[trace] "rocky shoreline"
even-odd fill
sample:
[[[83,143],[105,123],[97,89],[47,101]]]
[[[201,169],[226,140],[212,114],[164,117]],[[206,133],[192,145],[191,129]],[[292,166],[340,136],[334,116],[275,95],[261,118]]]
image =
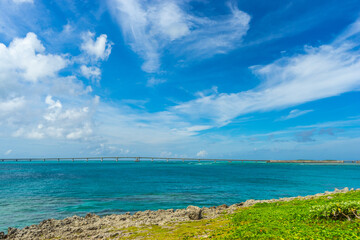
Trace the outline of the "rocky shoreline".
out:
[[[205,207],[201,208],[194,206],[190,206],[185,209],[174,209],[152,211],[148,210],[132,214],[128,213],[119,215],[114,214],[102,217],[89,213],[84,217],[74,216],[60,220],[50,219],[42,221],[40,224],[28,226],[22,229],[8,228],[8,233],[0,232],[0,239],[31,239],[35,240],[39,239],[96,239],[119,238],[129,236],[130,232],[123,230],[130,227],[137,227],[155,225],[163,226],[167,224],[216,218],[225,213],[232,213],[238,209],[244,207],[248,207],[258,203],[267,203],[284,201],[312,199],[317,197],[341,193],[345,193],[354,189],[345,188],[340,190],[336,189],[332,192],[318,193],[318,194],[302,197],[302,196],[267,200],[255,200],[251,199],[244,202],[228,206],[224,204],[216,207]],[[355,190],[360,192],[360,189]]]

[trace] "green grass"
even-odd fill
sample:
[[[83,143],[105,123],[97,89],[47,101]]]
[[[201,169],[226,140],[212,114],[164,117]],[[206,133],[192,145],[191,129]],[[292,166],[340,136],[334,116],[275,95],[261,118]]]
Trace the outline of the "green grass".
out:
[[[201,239],[205,238],[218,239],[360,239],[360,219],[354,219],[350,221],[343,219],[339,220],[315,217],[311,210],[315,206],[329,205],[352,201],[360,201],[360,191],[351,191],[345,194],[340,194],[332,195],[330,200],[327,196],[309,200],[296,200],[288,202],[262,203],[247,208],[243,208],[233,214],[220,217],[216,219],[184,222],[182,223],[170,224],[166,226],[157,226],[123,229],[123,230],[133,233],[127,238],[132,239]]]
[[[217,237],[221,239],[360,239],[360,223],[359,219],[350,221],[346,220],[320,219],[313,216],[311,210],[314,206],[325,205],[332,203],[338,203],[350,201],[360,201],[360,192],[353,191],[348,193],[332,195],[333,198],[329,199],[327,197],[323,197],[311,200],[296,200],[289,202],[266,203],[258,204],[252,207],[246,209],[242,209],[231,217],[231,226],[227,235]]]

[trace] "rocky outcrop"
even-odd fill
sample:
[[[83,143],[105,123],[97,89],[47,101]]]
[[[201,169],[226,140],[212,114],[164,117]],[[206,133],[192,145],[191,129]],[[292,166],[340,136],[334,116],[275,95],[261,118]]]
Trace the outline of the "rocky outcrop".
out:
[[[202,213],[202,209],[196,206],[188,206],[186,210],[186,214],[189,218],[191,220],[200,220],[202,218],[201,213]]]
[[[137,227],[155,225],[164,225],[175,222],[194,221],[202,219],[210,219],[218,217],[222,214],[227,213],[232,213],[242,207],[249,207],[257,203],[266,203],[282,201],[290,201],[296,199],[311,199],[322,196],[331,195],[337,193],[345,193],[351,190],[345,188],[340,190],[336,189],[332,192],[326,192],[304,197],[294,197],[266,200],[257,200],[251,199],[241,203],[229,206],[225,205],[214,207],[205,207],[201,208],[194,206],[190,206],[185,209],[181,209],[173,210],[174,209],[152,211],[148,210],[132,214],[128,213],[119,215],[110,215],[102,217],[90,213],[83,217],[75,216],[60,220],[50,219],[42,221],[40,224],[26,227],[22,229],[9,228],[7,235],[0,231],[0,239],[16,239],[14,240],[27,239],[37,240],[44,239],[95,239],[120,238],[124,236],[128,236],[129,233],[123,229],[130,227]]]

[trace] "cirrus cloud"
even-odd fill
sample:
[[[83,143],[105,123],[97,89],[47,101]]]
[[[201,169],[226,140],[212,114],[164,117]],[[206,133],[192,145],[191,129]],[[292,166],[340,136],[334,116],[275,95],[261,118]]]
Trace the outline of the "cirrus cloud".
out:
[[[313,112],[313,110],[304,110],[294,109],[292,110],[291,110],[287,116],[284,116],[279,119],[280,120],[286,120],[298,117],[304,115],[308,113]]]
[[[144,59],[143,70],[150,73],[158,72],[161,66],[161,60],[162,53],[166,48],[175,49],[176,54],[191,55],[196,56],[196,58],[205,58],[210,57],[216,54],[224,54],[238,46],[244,36],[249,28],[250,16],[246,13],[240,10],[234,5],[228,3],[231,14],[214,19],[210,19],[206,17],[199,17],[187,12],[183,9],[183,5],[176,1],[143,1],[135,0],[131,1],[123,0],[108,0],[109,8],[121,27],[125,40],[131,47],[131,49]]]
[[[277,109],[283,109],[308,102],[339,95],[347,92],[360,90],[360,41],[351,39],[340,43],[335,42],[331,44],[315,47],[305,46],[304,53],[289,57],[285,57],[267,65],[263,66],[256,66],[252,67],[253,72],[263,81],[259,86],[251,90],[235,93],[217,93],[201,97],[175,106],[170,110],[180,115],[185,115],[192,119],[204,119],[210,122],[216,126],[222,126],[228,124],[236,117],[250,113],[270,111]],[[359,35],[359,31],[353,34]]]

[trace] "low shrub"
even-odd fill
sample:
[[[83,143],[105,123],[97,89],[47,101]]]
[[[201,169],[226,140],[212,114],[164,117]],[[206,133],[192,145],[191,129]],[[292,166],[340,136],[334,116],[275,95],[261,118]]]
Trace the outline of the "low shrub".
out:
[[[360,202],[358,201],[346,201],[344,202],[337,202],[327,203],[322,205],[318,205],[314,206],[310,209],[310,213],[312,217],[322,219],[344,220],[345,219],[349,220],[349,221],[355,218],[359,218],[360,220]]]

